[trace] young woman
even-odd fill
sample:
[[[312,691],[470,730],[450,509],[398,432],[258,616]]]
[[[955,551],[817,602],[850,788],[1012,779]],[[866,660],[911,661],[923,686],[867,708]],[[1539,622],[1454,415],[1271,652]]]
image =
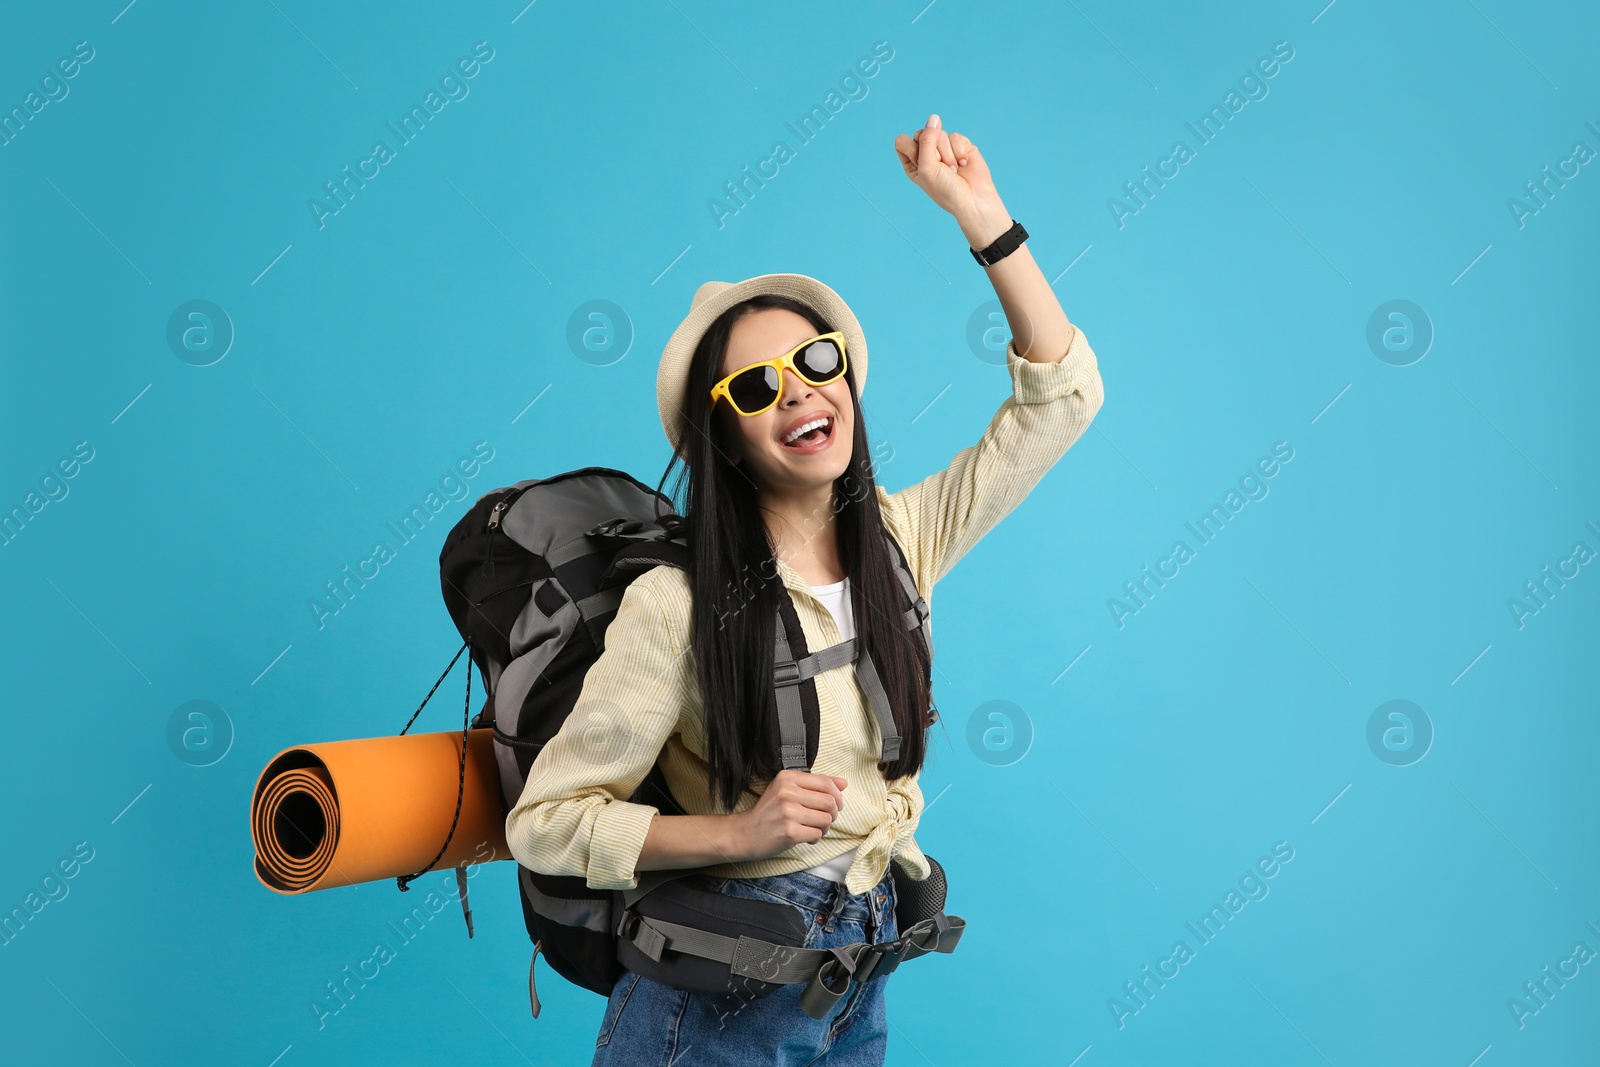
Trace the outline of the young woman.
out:
[[[905,601],[885,532],[895,537],[923,598],[952,565],[1020,501],[1087,428],[1104,395],[1093,351],[1067,317],[1025,244],[985,266],[1014,336],[1005,356],[1013,388],[978,443],[959,452],[949,467],[896,494],[877,487],[861,406],[868,351],[858,320],[834,290],[803,275],[779,274],[702,286],[664,352],[658,377],[658,406],[680,473],[693,567],[654,567],[629,585],[572,716],[534,762],[525,790],[507,820],[507,838],[519,863],[543,873],[584,877],[592,888],[631,889],[644,871],[692,868],[716,892],[798,908],[812,949],[896,938],[893,859],[915,880],[931,871],[913,838],[924,803],[918,783],[932,717],[930,661],[904,624]],[[755,1000],[687,993],[627,971],[611,995],[597,1040],[594,1064],[882,1064],[886,1052],[885,975],[855,983],[823,1020],[802,1011],[797,983]],[[780,769],[772,670],[775,610],[786,594],[812,652],[854,636],[876,663],[901,741],[896,757],[880,762],[882,732],[849,664],[817,674],[818,734],[812,770]],[[956,219],[970,248],[986,251],[1013,227],[979,151],[965,136],[944,132],[935,114],[915,137],[901,134],[894,144],[907,177]],[[627,800],[658,759],[682,816]],[[896,355],[936,367],[935,356],[901,349]]]

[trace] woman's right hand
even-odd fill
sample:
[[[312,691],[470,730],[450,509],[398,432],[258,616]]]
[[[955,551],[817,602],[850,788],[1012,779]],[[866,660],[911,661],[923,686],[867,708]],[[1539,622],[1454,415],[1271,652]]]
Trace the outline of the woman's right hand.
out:
[[[736,820],[743,858],[752,860],[769,858],[797,844],[819,842],[843,806],[842,790],[849,784],[845,778],[792,769],[779,771],[752,807],[731,817]]]

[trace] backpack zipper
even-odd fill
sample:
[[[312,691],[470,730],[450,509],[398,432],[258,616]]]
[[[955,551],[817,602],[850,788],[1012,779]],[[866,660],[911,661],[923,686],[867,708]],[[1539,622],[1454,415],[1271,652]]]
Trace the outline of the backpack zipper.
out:
[[[489,535],[489,546],[482,573],[486,576],[492,576],[494,572],[494,551],[496,539],[495,531],[499,530],[501,517],[514,498],[512,494],[508,494],[495,504],[488,519],[486,531]]]
[[[495,539],[492,535],[498,530],[503,534],[501,519],[503,515],[520,497],[529,487],[525,486],[507,493],[493,508],[487,522],[486,531],[491,535],[489,548],[482,574],[493,575]]]
[[[492,531],[500,528],[500,520],[505,511],[517,501],[530,486],[524,486],[507,492],[492,510],[487,523],[487,530]]]

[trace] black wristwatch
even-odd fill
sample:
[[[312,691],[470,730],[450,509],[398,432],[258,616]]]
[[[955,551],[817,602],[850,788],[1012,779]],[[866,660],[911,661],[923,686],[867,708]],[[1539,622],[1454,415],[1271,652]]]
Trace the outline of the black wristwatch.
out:
[[[1016,250],[1028,238],[1028,233],[1020,223],[1013,219],[1011,227],[988,246],[980,250],[969,248],[973,256],[980,265],[986,267],[999,261]]]

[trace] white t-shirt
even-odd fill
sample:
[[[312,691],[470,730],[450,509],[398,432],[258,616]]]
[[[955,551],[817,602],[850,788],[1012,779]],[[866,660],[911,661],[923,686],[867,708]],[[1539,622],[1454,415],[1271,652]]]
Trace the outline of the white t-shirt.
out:
[[[833,617],[841,633],[841,640],[849,640],[855,636],[853,613],[851,605],[849,577],[838,582],[827,585],[811,587],[813,592],[823,603]]]
[[[822,602],[834,619],[840,632],[840,641],[849,640],[855,636],[855,629],[848,577],[842,581],[822,586],[813,586],[812,591]],[[858,850],[852,849],[841,855],[814,867],[808,868],[807,872],[835,882],[842,882]]]

